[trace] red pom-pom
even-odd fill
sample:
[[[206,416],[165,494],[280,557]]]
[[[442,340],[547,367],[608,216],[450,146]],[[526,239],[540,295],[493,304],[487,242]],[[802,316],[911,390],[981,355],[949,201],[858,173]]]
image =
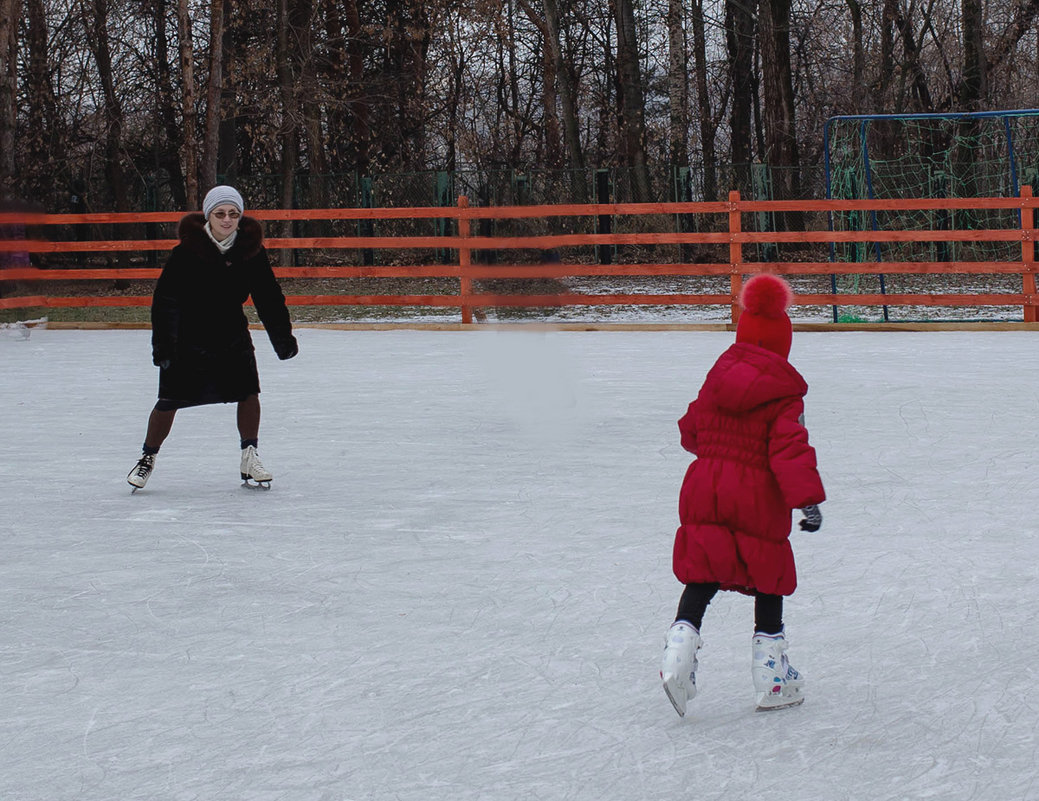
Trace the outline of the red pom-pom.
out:
[[[784,316],[787,309],[793,301],[793,291],[787,282],[780,277],[770,274],[760,274],[749,279],[743,287],[739,297],[740,306],[747,312],[769,318],[779,318]]]

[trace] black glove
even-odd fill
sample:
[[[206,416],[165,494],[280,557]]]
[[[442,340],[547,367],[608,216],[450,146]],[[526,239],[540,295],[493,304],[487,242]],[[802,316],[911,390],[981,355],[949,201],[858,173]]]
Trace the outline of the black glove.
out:
[[[171,363],[171,359],[167,357],[161,356],[157,354],[153,354],[153,364],[161,369],[168,369]]]
[[[290,359],[297,355],[299,351],[296,339],[291,334],[288,338],[277,343],[275,350],[277,355],[280,360],[285,360]]]
[[[818,505],[813,504],[803,507],[801,510],[804,516],[799,525],[802,530],[810,532],[815,532],[819,530],[822,524],[822,515]]]

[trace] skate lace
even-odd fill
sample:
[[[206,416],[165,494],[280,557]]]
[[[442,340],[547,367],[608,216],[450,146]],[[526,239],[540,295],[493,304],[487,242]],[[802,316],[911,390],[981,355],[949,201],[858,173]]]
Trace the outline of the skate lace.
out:
[[[138,477],[147,477],[153,469],[154,463],[154,456],[149,454],[141,457],[137,463],[133,471],[133,474]]]

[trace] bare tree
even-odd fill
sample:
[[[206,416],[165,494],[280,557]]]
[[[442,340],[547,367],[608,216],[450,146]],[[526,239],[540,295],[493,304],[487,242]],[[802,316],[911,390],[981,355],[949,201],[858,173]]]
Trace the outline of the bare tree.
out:
[[[203,142],[201,153],[201,181],[204,186],[212,188],[217,182],[218,147],[221,118],[221,101],[223,94],[223,68],[224,0],[210,0],[210,23],[207,95]]]
[[[799,153],[796,130],[790,46],[790,0],[760,0],[758,13],[763,85],[762,89],[765,148],[762,160],[773,168],[773,192],[777,199],[795,198],[798,184]]]
[[[59,120],[49,60],[48,36],[46,11],[43,0],[28,0],[26,4],[28,60],[28,68],[25,75],[25,88],[27,124],[22,139],[22,146],[27,150],[28,162],[34,166],[35,178],[32,195],[40,197],[52,197],[56,196],[55,183],[59,178],[58,161],[64,146],[65,134]]]
[[[889,101],[894,72],[895,28],[895,21],[899,15],[898,0],[883,0],[883,8],[880,24],[881,37],[880,48],[880,58],[876,68],[877,79],[874,85],[875,106],[877,109],[890,108]]]
[[[903,42],[904,71],[908,76],[912,101],[911,110],[925,112],[931,112],[936,111],[929,85],[927,73],[922,65],[920,48],[911,18],[906,17],[901,10],[897,10],[894,17],[894,24]],[[927,16],[931,11],[925,10],[924,28],[928,23]]]
[[[730,114],[730,152],[733,165],[747,165],[751,162],[752,144],[751,112],[754,101],[753,54],[755,19],[757,0],[725,0],[725,27],[729,69],[732,91]]]
[[[122,212],[130,211],[126,180],[122,160],[123,110],[115,88],[108,25],[108,0],[93,0],[92,14],[84,17],[89,44],[96,64],[103,98],[104,142],[105,157],[104,162],[105,175],[113,195],[116,210]]]
[[[990,55],[985,61],[986,79],[986,84],[990,84],[992,77],[996,71],[1018,47],[1026,34],[1032,27],[1039,12],[1039,0],[1022,0],[1014,4],[1012,19],[1005,29],[1003,35],[995,42]]]
[[[449,33],[446,50],[446,58],[441,60],[446,63],[446,85],[444,93],[444,115],[446,119],[444,166],[448,171],[455,171],[458,166],[459,139],[463,137],[461,130],[465,75],[467,68],[467,55],[457,36]]]
[[[693,0],[691,22],[693,33],[693,55],[697,100],[700,141],[703,171],[703,197],[707,200],[714,200],[717,196],[716,173],[716,147],[715,140],[718,123],[712,110],[712,98],[709,88],[708,67],[706,53],[706,31],[703,0]],[[719,99],[717,107],[723,110],[726,104],[725,97]]]
[[[684,21],[684,4],[679,0],[668,0],[668,6],[666,23],[668,31],[668,77],[670,162],[672,166],[687,166],[689,161],[688,141],[690,116],[689,112],[688,53]]]
[[[238,117],[237,94],[235,86],[236,75],[228,69],[232,61],[232,54],[235,50],[235,40],[234,13],[236,6],[232,0],[224,0],[223,10],[222,61],[221,73],[222,77],[221,110],[218,134],[217,157],[217,172],[226,174],[228,182],[236,180],[238,173]]]
[[[644,94],[638,56],[634,10],[631,0],[611,0],[611,7],[616,25],[617,40],[616,53],[617,78],[619,87],[621,135],[625,165],[632,170],[632,190],[634,202],[648,202],[653,199],[647,160]]]
[[[200,207],[198,157],[198,149],[196,139],[196,92],[195,87],[193,42],[188,0],[178,0],[178,34],[182,91],[183,138],[182,142],[186,192],[186,202],[189,208],[196,209]]]
[[[371,112],[365,70],[365,52],[369,44],[362,25],[357,0],[345,0],[341,3],[334,0],[323,0],[326,37],[325,75],[329,85],[338,89],[328,106],[327,119],[327,152],[330,169],[337,171],[351,169],[362,175],[368,174],[372,135],[370,126]]]
[[[523,99],[521,95],[517,61],[517,35],[513,0],[504,0],[502,7],[504,18],[496,17],[498,31],[497,59],[500,78],[498,85],[499,105],[507,119],[505,146],[503,150],[506,163],[516,164],[519,160],[526,129],[527,116],[523,109]]]
[[[370,102],[366,88],[361,38],[362,34],[361,18],[356,0],[345,0],[345,14],[349,48],[348,73],[350,90],[348,94],[349,101],[348,110],[352,120],[354,157],[356,168],[361,173],[367,172],[371,150],[372,132],[370,125]]]
[[[201,180],[210,185],[221,174],[254,177],[251,190],[262,202],[324,204],[337,185],[321,177],[335,172],[384,173],[479,167],[488,186],[498,170],[567,169],[575,201],[587,198],[589,169],[625,166],[634,198],[653,198],[649,177],[702,158],[704,197],[716,197],[718,150],[740,170],[760,159],[807,176],[820,157],[820,127],[831,114],[853,111],[905,112],[1039,106],[1039,58],[1035,32],[1039,0],[996,3],[977,0],[721,0],[278,0],[144,0],[131,4],[102,0],[0,0],[0,192],[39,195],[53,206],[60,181],[79,182],[92,207],[139,206],[137,191],[159,189],[148,196],[180,207],[197,206]],[[428,202],[429,189],[413,180],[416,202]],[[310,194],[300,199],[296,184],[305,174]],[[196,87],[199,68],[207,88]],[[777,195],[792,190],[779,181]],[[738,174],[729,185],[746,185]]]
[[[851,18],[852,38],[852,93],[851,102],[852,108],[863,111],[867,106],[866,64],[864,46],[864,36],[862,6],[859,0],[845,0]]]
[[[384,126],[373,141],[379,168],[386,170],[394,169],[408,171],[425,169],[427,165],[426,142],[427,99],[428,56],[434,38],[430,14],[440,10],[440,4],[429,0],[402,0],[388,5],[386,17],[378,23],[376,35],[381,39],[381,58],[374,71],[378,75],[370,81],[375,89],[372,94],[382,93],[382,109],[375,110],[378,121],[373,118],[373,124]]]
[[[163,135],[157,143],[156,163],[160,168],[165,169],[169,177],[169,186],[177,209],[189,209],[181,158],[181,143],[184,133],[179,122],[178,105],[175,99],[168,45],[166,22],[168,7],[167,0],[154,0],[153,6],[155,81],[155,114],[159,122],[159,128]]]
[[[542,0],[544,16],[539,16],[530,4],[521,0],[521,6],[543,34],[545,46],[545,74],[544,79],[546,103],[546,120],[553,111],[547,109],[548,100],[558,94],[564,142],[572,178],[571,187],[574,202],[582,203],[587,201],[587,184],[584,177],[585,159],[578,120],[577,93],[573,77],[573,66],[564,59],[561,40],[560,19],[557,0]]]
[[[559,168],[563,166],[562,145],[562,131],[560,117],[558,112],[559,100],[559,92],[557,88],[557,59],[551,40],[551,33],[545,20],[535,12],[526,0],[519,0],[519,4],[540,33],[543,39],[542,58],[543,77],[541,98],[542,102],[544,138],[544,163],[550,168]]]
[[[294,208],[294,196],[295,174],[299,151],[298,130],[298,106],[295,89],[294,63],[290,50],[293,39],[290,18],[290,6],[293,0],[278,0],[276,73],[281,103],[281,121],[279,133],[280,147],[281,207],[287,209]]]
[[[0,0],[0,200],[10,199],[13,195],[17,164],[15,141],[17,98],[17,56],[18,50],[17,25],[20,14],[20,2],[16,0]]]
[[[987,102],[987,80],[988,74],[984,46],[984,10],[982,0],[962,0],[962,30],[963,62],[961,82],[957,92],[961,108],[970,111],[980,110]]]

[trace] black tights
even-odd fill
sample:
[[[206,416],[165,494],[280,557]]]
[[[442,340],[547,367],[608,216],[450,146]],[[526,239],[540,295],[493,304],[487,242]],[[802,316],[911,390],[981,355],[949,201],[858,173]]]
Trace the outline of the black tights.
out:
[[[687,585],[680,600],[676,619],[688,621],[699,630],[707,607],[721,587],[718,583],[692,583]],[[755,593],[755,631],[770,634],[780,633],[783,629],[783,596],[760,593]]]

